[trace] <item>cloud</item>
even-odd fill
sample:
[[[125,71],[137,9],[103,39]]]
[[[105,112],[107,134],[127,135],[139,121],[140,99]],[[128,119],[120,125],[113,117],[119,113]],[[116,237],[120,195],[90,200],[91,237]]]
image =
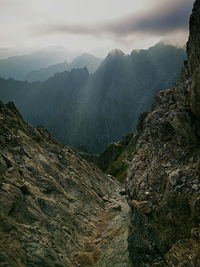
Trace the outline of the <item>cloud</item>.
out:
[[[1,9],[3,7],[9,7],[15,5],[21,5],[27,2],[23,0],[0,0],[0,5]]]
[[[130,14],[126,16],[121,17],[117,19],[91,24],[71,24],[61,23],[45,24],[38,26],[34,26],[31,31],[38,35],[65,34],[95,35],[96,36],[102,35],[108,36],[112,36],[115,38],[122,38],[136,34],[140,34],[160,36],[165,36],[174,32],[183,31],[187,31],[188,27],[188,23],[192,8],[193,0],[174,0],[172,1],[165,2],[158,6],[154,9],[143,12],[139,14]]]

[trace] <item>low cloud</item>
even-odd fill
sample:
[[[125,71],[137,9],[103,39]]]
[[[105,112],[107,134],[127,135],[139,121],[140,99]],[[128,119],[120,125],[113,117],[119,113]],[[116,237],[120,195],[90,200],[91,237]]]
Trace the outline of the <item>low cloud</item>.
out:
[[[162,4],[158,7],[152,10],[147,11],[139,14],[130,14],[126,16],[113,20],[91,24],[69,24],[63,23],[45,24],[38,26],[33,26],[32,31],[37,35],[67,34],[93,35],[112,36],[115,38],[122,38],[136,34],[154,35],[163,37],[174,32],[187,31],[188,27],[188,23],[192,8],[193,0],[175,0],[173,1],[168,1],[168,3]]]

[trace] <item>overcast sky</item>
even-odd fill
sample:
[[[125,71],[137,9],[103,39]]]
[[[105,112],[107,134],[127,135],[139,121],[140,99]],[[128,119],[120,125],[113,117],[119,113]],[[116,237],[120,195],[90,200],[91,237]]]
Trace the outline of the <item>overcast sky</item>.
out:
[[[0,0],[0,47],[12,47],[20,45],[27,47],[57,45],[66,47],[70,51],[76,51],[90,52],[99,56],[105,56],[109,50],[116,48],[122,49],[125,52],[130,52],[134,49],[139,48],[147,48],[162,40],[168,40],[182,44],[187,40],[188,34],[188,24],[194,0],[71,0]]]

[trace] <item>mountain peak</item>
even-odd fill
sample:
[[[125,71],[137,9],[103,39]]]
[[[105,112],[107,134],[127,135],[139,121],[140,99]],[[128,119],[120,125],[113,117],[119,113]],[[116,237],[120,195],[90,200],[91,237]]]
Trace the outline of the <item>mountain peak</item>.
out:
[[[108,54],[108,56],[124,56],[125,55],[123,51],[119,49],[115,49],[111,50]]]

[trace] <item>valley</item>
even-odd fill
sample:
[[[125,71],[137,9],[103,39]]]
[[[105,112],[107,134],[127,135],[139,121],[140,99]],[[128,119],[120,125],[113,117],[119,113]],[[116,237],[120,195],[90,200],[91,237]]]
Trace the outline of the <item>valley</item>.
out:
[[[185,53],[184,49],[160,43],[146,50],[135,50],[128,55],[117,49],[110,52],[92,74],[85,65],[58,73],[41,81],[28,82],[21,80],[0,78],[0,266],[6,267],[200,267],[200,70],[200,0],[195,0],[189,24],[190,31]],[[47,74],[50,69],[59,68],[62,60],[41,67],[37,71]],[[85,28],[76,27],[76,31],[80,30],[87,32]]]

